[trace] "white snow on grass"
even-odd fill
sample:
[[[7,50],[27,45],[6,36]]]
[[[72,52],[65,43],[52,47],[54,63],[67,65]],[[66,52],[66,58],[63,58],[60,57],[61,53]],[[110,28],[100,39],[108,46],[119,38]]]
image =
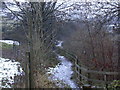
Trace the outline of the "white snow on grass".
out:
[[[0,40],[0,42],[7,43],[8,44],[12,44],[19,45],[19,42],[18,41],[8,40]]]
[[[58,45],[57,43],[56,47],[64,48],[62,47],[63,41],[57,41]]]
[[[77,86],[73,80],[71,80],[72,74],[73,74],[72,67],[72,63],[69,61],[63,56],[58,55],[58,58],[61,62],[54,68],[48,67],[50,68],[46,71],[48,71],[47,74],[50,74],[50,79],[54,81],[58,81],[56,80],[61,81],[72,88],[77,88]],[[59,84],[57,83],[58,86],[61,86],[59,82]]]
[[[15,60],[13,60],[2,58],[0,56],[0,87],[5,88],[11,88],[10,84],[13,84],[14,82],[14,76],[18,76],[16,75],[20,76],[18,75],[23,75],[24,73],[21,67],[19,62],[15,62]]]

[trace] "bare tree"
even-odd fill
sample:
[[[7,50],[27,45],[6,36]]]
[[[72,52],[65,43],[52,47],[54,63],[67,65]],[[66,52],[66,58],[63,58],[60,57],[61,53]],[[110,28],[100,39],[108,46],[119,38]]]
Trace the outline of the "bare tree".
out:
[[[42,64],[44,64],[44,60],[45,60],[47,55],[51,52],[54,42],[56,34],[56,31],[54,27],[55,23],[55,17],[54,12],[56,9],[55,4],[56,6],[56,2],[29,2],[21,3],[14,0],[17,7],[22,11],[18,12],[15,12],[12,10],[6,5],[6,8],[12,12],[17,18],[19,20],[23,23],[22,26],[28,41],[28,44],[30,52],[30,65],[31,77],[30,75],[31,81],[30,86],[31,88],[35,88],[36,86],[36,76],[38,72],[38,68],[42,68]]]

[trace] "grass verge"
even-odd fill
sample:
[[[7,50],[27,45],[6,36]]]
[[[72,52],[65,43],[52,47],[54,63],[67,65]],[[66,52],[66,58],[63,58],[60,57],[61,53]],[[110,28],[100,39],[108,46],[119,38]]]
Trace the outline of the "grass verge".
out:
[[[12,44],[8,44],[3,42],[0,42],[0,48],[5,49],[12,49],[13,45]]]

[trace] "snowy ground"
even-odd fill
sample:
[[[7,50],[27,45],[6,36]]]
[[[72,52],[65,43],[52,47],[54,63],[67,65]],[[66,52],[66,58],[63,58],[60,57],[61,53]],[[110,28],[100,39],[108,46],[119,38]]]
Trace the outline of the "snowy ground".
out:
[[[50,79],[54,81],[60,81],[65,84],[72,88],[77,88],[77,86],[73,80],[71,80],[72,75],[74,72],[72,70],[72,63],[69,61],[63,56],[58,55],[57,58],[58,56],[58,60],[60,60],[60,63],[54,68],[49,67],[49,69],[47,69],[48,73],[46,74],[50,74],[49,80]],[[12,86],[8,85],[14,83],[14,76],[21,75],[25,74],[24,73],[21,67],[19,62],[15,62],[15,60],[6,59],[2,58],[0,58],[0,87],[6,88],[10,88]],[[19,44],[16,40],[15,42],[11,40],[0,40],[0,42],[3,42],[9,44],[13,44],[13,43],[17,45],[19,45]],[[62,48],[62,45],[63,41],[58,41],[58,44],[55,46],[58,47]],[[55,84],[59,86],[62,88],[64,88],[63,83],[62,85],[60,82],[58,83]],[[4,85],[1,84],[4,83]]]
[[[2,58],[0,56],[0,87],[5,88],[10,88],[11,87],[10,84],[14,83],[14,76],[17,76],[18,74],[18,76],[23,74],[24,73],[22,69],[22,67],[21,67],[19,62],[15,62],[15,60],[13,60]]]
[[[54,68],[51,68],[51,66],[48,70],[48,74],[51,74],[50,79],[52,79],[54,81],[61,81],[67,85],[72,88],[77,88],[77,86],[73,80],[71,80],[72,74],[73,74],[72,67],[72,63],[65,58],[64,56],[59,56],[58,54],[58,60],[62,61]],[[57,83],[57,85],[63,88],[65,86],[63,86],[59,83]]]
[[[55,68],[51,67],[48,67],[50,68],[46,71],[49,71],[46,73],[51,75],[50,76],[49,78],[53,81],[61,81],[65,84],[72,88],[77,88],[77,86],[73,80],[71,80],[72,75],[74,72],[72,70],[72,63],[69,61],[63,56],[58,55],[57,58],[58,56],[58,60],[60,60],[60,62]],[[55,46],[59,47],[57,46],[62,47],[62,45],[63,41],[58,41],[58,45]],[[62,88],[64,88],[64,87],[60,82],[55,84]]]
[[[57,43],[56,47],[64,48],[62,47],[63,41],[57,41]]]
[[[3,42],[8,44],[12,44],[19,45],[19,42],[11,40],[0,40],[0,42]]]
[[[24,75],[24,73],[21,66],[20,67],[20,63],[15,61],[16,60],[12,60],[3,58],[0,57],[0,89],[1,87],[4,88],[11,88],[11,86],[14,82],[14,76]],[[0,40],[0,42],[3,42],[8,44],[12,44],[19,45],[19,42],[10,40]]]

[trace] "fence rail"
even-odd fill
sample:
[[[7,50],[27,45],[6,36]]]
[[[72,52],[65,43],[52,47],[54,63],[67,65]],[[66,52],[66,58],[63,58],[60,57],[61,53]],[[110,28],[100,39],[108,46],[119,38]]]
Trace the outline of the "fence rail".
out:
[[[117,72],[109,72],[101,71],[89,70],[85,68],[80,66],[77,64],[75,64],[75,66],[84,71],[88,73],[92,73],[101,74],[112,75],[116,75],[120,73]]]
[[[104,84],[107,89],[108,84],[112,82],[108,80],[107,77],[109,75],[114,76],[118,76],[116,75],[120,74],[119,72],[111,72],[101,71],[91,70],[87,68],[83,67],[83,66],[78,64],[78,59],[76,55],[72,54],[65,50],[61,49],[60,50],[65,53],[66,56],[70,57],[75,67],[75,74],[76,72],[78,82],[81,82],[82,84],[82,81],[88,81],[88,84],[92,85],[90,84],[93,83],[99,83]],[[90,78],[92,74],[92,76],[95,74],[99,75],[97,74],[102,75],[103,75],[103,80],[96,79],[94,78]],[[88,75],[83,74],[85,73]]]

